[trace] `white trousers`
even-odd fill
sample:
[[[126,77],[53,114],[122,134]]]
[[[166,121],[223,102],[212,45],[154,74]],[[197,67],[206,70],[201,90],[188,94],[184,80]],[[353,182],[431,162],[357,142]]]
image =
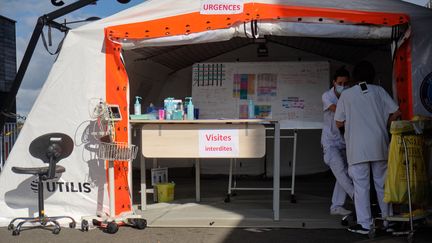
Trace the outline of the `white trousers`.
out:
[[[386,177],[387,167],[387,161],[375,161],[371,162],[367,162],[349,165],[348,171],[354,183],[354,200],[357,219],[357,223],[366,229],[371,229],[372,220],[370,198],[370,172],[372,172],[373,180],[375,188],[377,194],[377,198],[382,215],[382,217],[386,217],[392,214],[391,206],[383,201],[384,195],[384,185]]]
[[[351,198],[353,198],[354,190],[353,182],[348,173],[348,168],[346,160],[346,153],[345,149],[339,149],[335,147],[325,147],[324,150],[324,159],[325,163],[329,166],[336,179],[332,197],[332,204],[330,209],[334,209],[343,206],[345,202],[347,194]]]

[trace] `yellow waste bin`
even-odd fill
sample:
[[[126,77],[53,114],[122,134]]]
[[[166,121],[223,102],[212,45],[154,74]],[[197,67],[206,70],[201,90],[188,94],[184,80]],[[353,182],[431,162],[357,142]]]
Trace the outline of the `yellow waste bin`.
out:
[[[156,184],[158,202],[169,202],[174,200],[174,190],[175,184],[173,183],[160,183]]]

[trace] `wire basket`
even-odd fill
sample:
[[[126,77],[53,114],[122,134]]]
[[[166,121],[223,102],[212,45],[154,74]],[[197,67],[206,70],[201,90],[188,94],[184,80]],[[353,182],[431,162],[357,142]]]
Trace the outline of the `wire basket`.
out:
[[[129,143],[119,142],[109,143],[101,142],[99,147],[98,156],[101,159],[108,160],[129,161],[130,161],[136,158],[138,150],[137,146],[128,144]]]

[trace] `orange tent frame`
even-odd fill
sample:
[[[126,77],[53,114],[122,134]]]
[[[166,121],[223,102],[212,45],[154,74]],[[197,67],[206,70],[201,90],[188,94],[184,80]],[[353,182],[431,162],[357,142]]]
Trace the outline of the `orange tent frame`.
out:
[[[384,26],[394,26],[402,24],[409,24],[409,16],[402,13],[373,12],[324,8],[305,7],[254,3],[244,4],[244,10],[242,14],[222,15],[202,15],[198,12],[191,13],[158,19],[109,27],[105,28],[106,64],[106,99],[108,103],[119,104],[123,120],[117,123],[115,129],[117,142],[128,142],[128,102],[127,98],[128,82],[127,74],[120,57],[121,45],[112,41],[126,38],[140,40],[150,38],[156,38],[179,35],[186,35],[211,30],[228,28],[239,23],[249,22],[255,20],[271,20],[280,21],[303,22],[352,24]],[[411,42],[409,38],[397,50],[393,69],[399,104],[404,120],[413,117],[412,96],[411,61]],[[128,162],[115,161],[115,209],[116,214],[132,210],[131,201],[128,185]]]

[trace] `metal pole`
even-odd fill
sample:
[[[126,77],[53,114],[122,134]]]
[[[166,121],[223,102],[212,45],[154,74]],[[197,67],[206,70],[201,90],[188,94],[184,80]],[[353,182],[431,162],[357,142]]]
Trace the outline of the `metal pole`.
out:
[[[291,202],[295,202],[295,183],[296,167],[297,149],[297,130],[294,130],[293,148],[293,152],[292,169],[292,175],[291,192]]]
[[[232,182],[233,166],[233,160],[232,158],[228,159],[230,160],[229,173],[229,180],[228,191],[228,195],[227,195],[228,197],[231,196],[231,190]]]
[[[141,152],[140,167],[140,177],[141,187],[140,185],[141,193],[141,211],[146,210],[147,204],[147,195],[146,176],[146,170],[145,159]]]
[[[108,183],[109,189],[109,200],[110,214],[110,218],[114,218],[115,216],[115,188],[114,177],[115,179],[114,172],[114,161],[111,160],[108,162],[109,164],[108,172],[109,176],[109,185]]]
[[[405,157],[406,174],[407,182],[407,186],[408,200],[409,212],[410,228],[410,232],[413,232],[413,222],[412,207],[410,182],[410,170],[408,156],[407,146],[403,134],[401,137],[404,149]]]
[[[195,170],[196,182],[196,202],[200,202],[200,162],[199,158],[196,158],[195,161],[195,166],[196,172]]]
[[[38,200],[39,214],[39,218],[42,219],[45,217],[44,206],[44,192],[42,176],[40,175],[39,174],[38,183]]]
[[[279,220],[280,198],[280,125],[278,121],[275,121],[274,126],[274,144],[273,177],[273,206],[274,220],[277,221]]]

